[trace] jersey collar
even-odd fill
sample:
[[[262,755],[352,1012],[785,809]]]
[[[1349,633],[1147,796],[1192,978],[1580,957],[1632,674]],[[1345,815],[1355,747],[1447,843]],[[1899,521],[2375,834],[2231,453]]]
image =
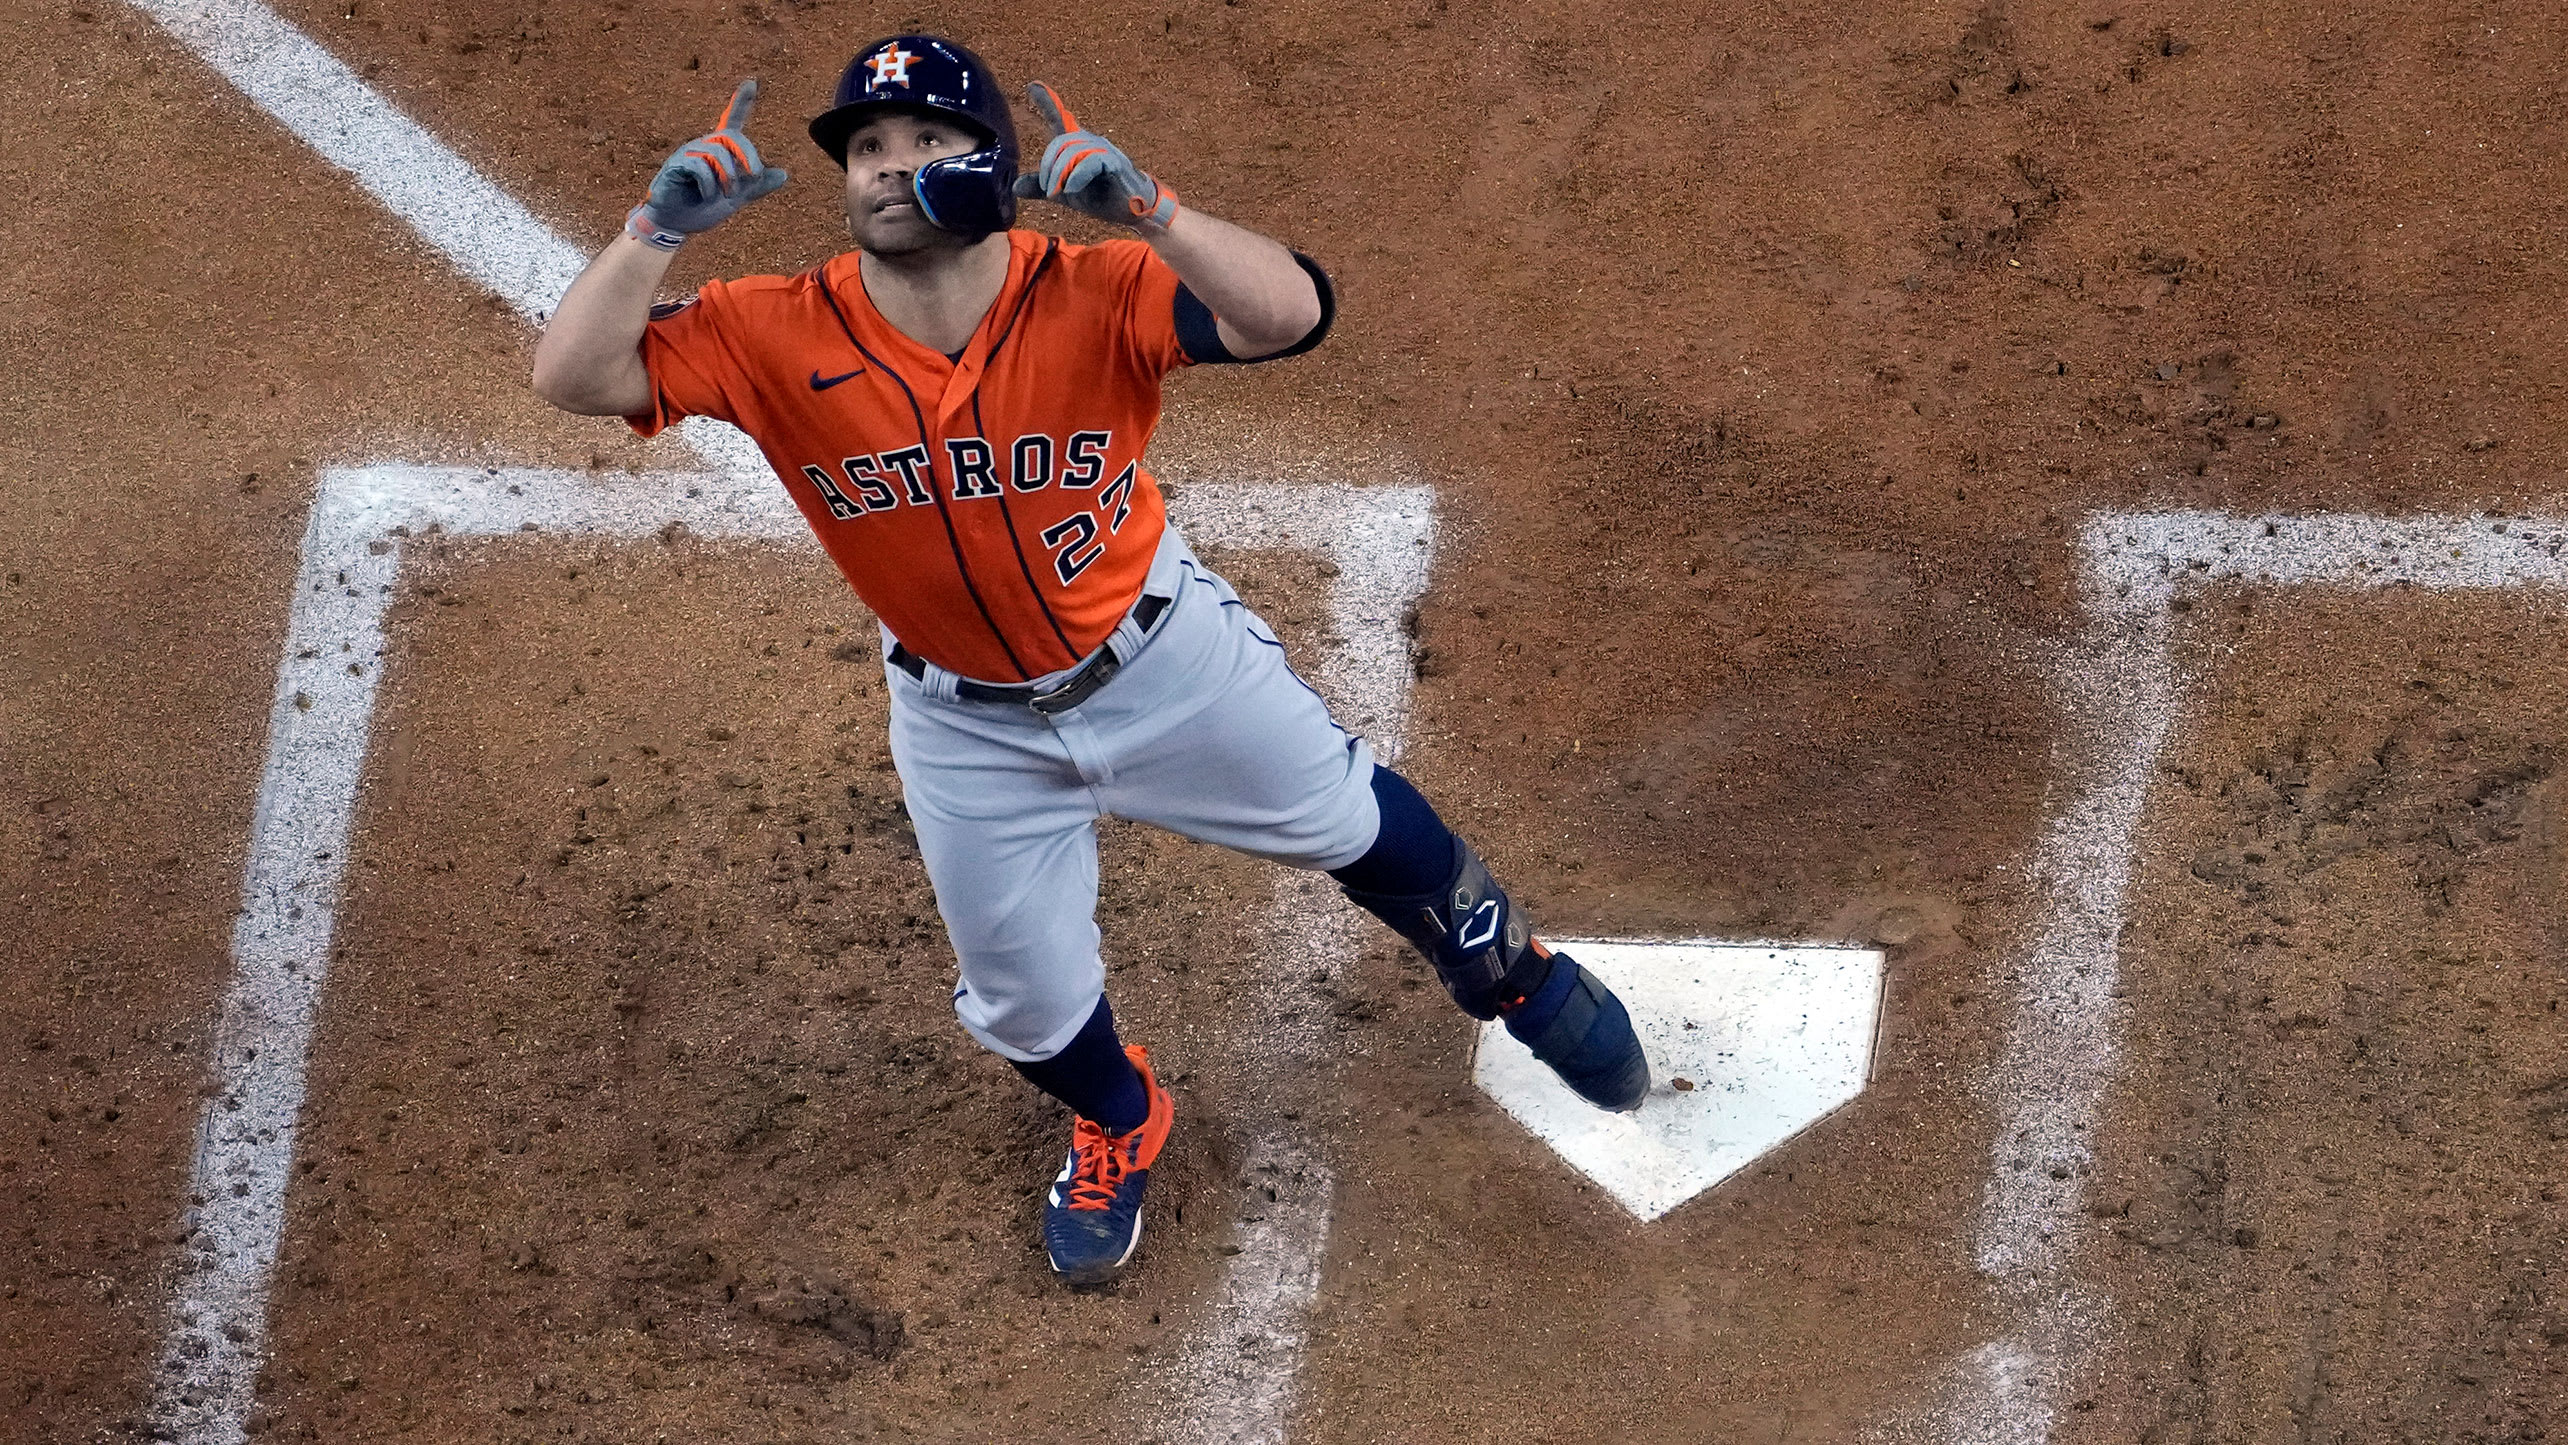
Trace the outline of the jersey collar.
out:
[[[1007,232],[1010,250],[1008,271],[999,292],[982,318],[958,362],[927,346],[890,323],[875,307],[861,277],[861,252],[845,252],[822,267],[821,282],[839,299],[844,312],[878,354],[894,361],[905,376],[926,380],[942,377],[936,408],[940,430],[969,405],[995,344],[1002,339],[1052,239],[1027,229]]]

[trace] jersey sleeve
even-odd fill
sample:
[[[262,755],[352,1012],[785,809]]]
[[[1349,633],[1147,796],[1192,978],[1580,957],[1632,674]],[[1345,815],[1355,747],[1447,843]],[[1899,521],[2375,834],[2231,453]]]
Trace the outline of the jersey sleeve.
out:
[[[737,343],[736,303],[722,282],[710,282],[692,298],[654,306],[639,348],[652,385],[650,408],[624,419],[637,433],[648,438],[684,416],[699,415],[737,424],[740,419],[736,398],[747,392],[745,368]]]
[[[1134,241],[1108,243],[1118,249],[1130,248],[1124,261],[1130,267],[1122,288],[1122,328],[1129,357],[1136,369],[1150,376],[1161,376],[1193,362],[1178,333],[1176,299],[1182,287],[1174,271],[1145,243]]]

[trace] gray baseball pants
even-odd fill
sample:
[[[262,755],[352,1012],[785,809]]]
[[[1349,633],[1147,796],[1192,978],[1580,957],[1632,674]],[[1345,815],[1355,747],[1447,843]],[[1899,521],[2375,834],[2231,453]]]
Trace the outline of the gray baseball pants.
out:
[[[1075,709],[1048,715],[1018,704],[960,700],[954,674],[927,663],[923,679],[887,664],[892,755],[944,922],[961,967],[954,1003],[963,1026],[991,1050],[1028,1063],[1055,1055],[1082,1029],[1102,994],[1096,820],[1109,815],[1157,825],[1187,837],[1311,870],[1342,868],[1367,852],[1379,828],[1370,745],[1336,725],[1322,699],[1293,672],[1273,631],[1191,552],[1172,524],[1159,547],[1143,594],[1171,600],[1146,635],[1129,616],[1107,643],[1124,662],[1121,672]]]

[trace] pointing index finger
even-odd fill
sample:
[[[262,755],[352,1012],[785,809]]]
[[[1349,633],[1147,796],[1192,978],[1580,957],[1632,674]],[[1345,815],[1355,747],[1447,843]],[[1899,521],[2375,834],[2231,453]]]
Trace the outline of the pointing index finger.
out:
[[[745,128],[755,103],[759,82],[753,77],[741,82],[727,104],[715,128],[719,130],[739,130]]]
[[[1057,135],[1080,129],[1077,120],[1049,86],[1039,81],[1029,83],[1029,94],[1038,113]]]

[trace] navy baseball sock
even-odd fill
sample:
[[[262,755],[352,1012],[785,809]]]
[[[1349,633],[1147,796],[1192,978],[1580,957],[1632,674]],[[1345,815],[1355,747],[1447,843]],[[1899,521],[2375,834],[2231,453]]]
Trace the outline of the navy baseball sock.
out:
[[[1148,1117],[1149,1101],[1138,1072],[1122,1050],[1108,1002],[1101,996],[1088,1021],[1067,1046],[1050,1058],[1033,1062],[1009,1061],[1022,1076],[1087,1119],[1118,1135],[1140,1127]]]
[[[1331,877],[1347,888],[1360,893],[1399,896],[1430,894],[1442,889],[1453,875],[1455,836],[1413,786],[1390,769],[1377,763],[1370,782],[1381,813],[1376,840],[1357,861],[1331,871]]]

